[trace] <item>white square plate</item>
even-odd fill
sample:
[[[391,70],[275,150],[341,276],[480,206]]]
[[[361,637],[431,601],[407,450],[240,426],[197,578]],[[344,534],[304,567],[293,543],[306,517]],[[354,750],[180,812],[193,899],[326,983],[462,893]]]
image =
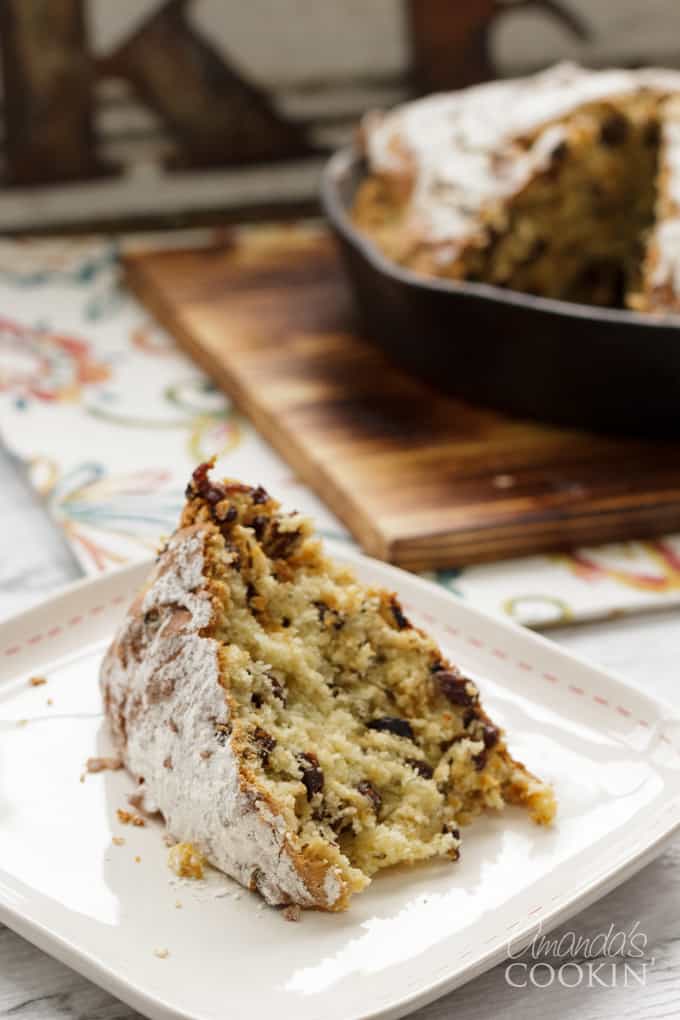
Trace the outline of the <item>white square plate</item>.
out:
[[[352,1020],[400,1016],[474,977],[529,940],[540,924],[545,932],[614,887],[660,852],[680,824],[680,716],[657,700],[568,655],[540,637],[469,608],[438,587],[380,563],[335,548],[336,557],[352,564],[363,580],[397,590],[413,619],[430,629],[453,659],[477,680],[490,715],[507,728],[512,752],[556,786],[559,815],[553,830],[537,829],[517,808],[480,820],[465,830],[461,861],[399,869],[379,877],[342,915],[307,912],[296,925],[214,871],[205,882],[177,884],[167,867],[162,824],[150,821],[143,829],[120,825],[115,809],[125,807],[133,781],[122,771],[82,776],[87,758],[111,752],[97,685],[99,659],[124,609],[148,570],[146,563],[77,586],[0,627],[0,920],[151,1018],[221,1019],[226,1015],[299,1020]],[[47,676],[47,685],[30,686],[31,675]]]

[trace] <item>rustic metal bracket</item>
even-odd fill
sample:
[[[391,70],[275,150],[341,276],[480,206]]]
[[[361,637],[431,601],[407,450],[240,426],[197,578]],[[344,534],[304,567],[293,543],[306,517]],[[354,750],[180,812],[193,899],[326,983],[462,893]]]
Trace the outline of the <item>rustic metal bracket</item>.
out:
[[[96,155],[93,119],[94,66],[88,52],[83,0],[0,0],[0,45],[4,99],[6,170],[6,184],[22,186],[92,178],[110,170]]]
[[[237,72],[207,40],[192,27],[186,16],[189,0],[170,0],[155,12],[112,54],[98,63],[100,76],[122,77],[130,82],[141,100],[158,114],[176,143],[176,152],[170,164],[176,167],[204,167],[283,159],[309,154],[311,150],[302,130],[276,111],[268,95]]]
[[[500,18],[507,17],[520,9],[534,8],[545,11],[559,21],[571,34],[580,39],[588,39],[589,33],[584,22],[556,0],[445,0],[408,0],[408,16],[411,40],[414,84],[418,92],[445,91],[488,80],[498,76],[494,65],[491,42],[492,29]]]

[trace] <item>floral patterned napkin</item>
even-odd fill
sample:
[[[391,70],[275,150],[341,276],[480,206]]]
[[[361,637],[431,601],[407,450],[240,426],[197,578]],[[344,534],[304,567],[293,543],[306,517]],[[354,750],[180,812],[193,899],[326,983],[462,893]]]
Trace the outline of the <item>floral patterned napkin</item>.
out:
[[[286,504],[313,515],[322,534],[351,543],[346,530],[223,396],[120,285],[117,254],[125,241],[90,239],[0,241],[0,432],[11,453],[22,462],[86,572],[95,573],[149,554],[175,525],[189,473],[198,461],[217,453],[220,471],[265,485]],[[554,625],[680,603],[680,534],[655,541],[633,542],[553,556],[544,555],[482,566],[440,571],[435,579],[474,604],[534,626]],[[208,242],[208,231],[163,238],[164,243]]]

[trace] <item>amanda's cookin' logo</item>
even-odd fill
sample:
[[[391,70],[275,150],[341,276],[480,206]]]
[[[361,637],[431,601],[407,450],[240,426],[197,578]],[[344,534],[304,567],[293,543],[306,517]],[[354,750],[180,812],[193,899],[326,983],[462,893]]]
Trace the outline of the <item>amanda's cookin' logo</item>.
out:
[[[566,988],[583,987],[625,987],[646,985],[647,971],[654,966],[654,959],[646,956],[648,938],[637,920],[629,930],[617,929],[612,923],[606,931],[589,936],[582,936],[571,930],[550,937],[543,934],[540,928],[529,944],[521,948],[512,942],[508,944],[508,961],[505,971],[505,982],[513,988],[546,988],[556,984]]]

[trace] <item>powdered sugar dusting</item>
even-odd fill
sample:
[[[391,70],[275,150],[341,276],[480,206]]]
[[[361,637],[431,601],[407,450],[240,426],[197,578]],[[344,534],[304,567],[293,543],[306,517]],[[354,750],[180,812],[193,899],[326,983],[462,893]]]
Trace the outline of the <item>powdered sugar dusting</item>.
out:
[[[648,283],[653,288],[671,287],[673,294],[680,294],[680,100],[674,99],[667,102],[662,130],[661,179],[662,194],[658,202],[659,220],[652,233],[651,246],[654,256]]]
[[[171,568],[166,570],[162,568],[158,571],[153,583],[146,593],[142,605],[143,612],[147,612],[153,608],[171,605],[182,606],[192,613],[194,629],[204,628],[210,622],[212,610],[208,600],[201,597],[203,578],[203,546],[204,538],[198,531],[187,535],[181,542],[171,541],[168,550],[172,552],[171,561]]]
[[[680,218],[668,220],[658,225],[654,232],[654,241],[657,258],[650,276],[650,282],[653,287],[671,286],[674,293],[680,293]]]
[[[159,808],[166,820],[169,832],[179,841],[191,843],[215,866],[247,887],[256,887],[270,904],[294,902],[307,906],[317,902],[294,865],[286,844],[285,822],[241,782],[238,765],[225,730],[230,716],[224,690],[220,684],[217,641],[200,633],[211,622],[212,608],[204,582],[204,533],[196,527],[176,534],[163,554],[140,604],[133,606],[103,664],[101,678],[105,704],[127,766],[135,777],[142,778],[145,803]],[[341,881],[329,870],[324,887],[326,905],[331,906],[341,894]]]

